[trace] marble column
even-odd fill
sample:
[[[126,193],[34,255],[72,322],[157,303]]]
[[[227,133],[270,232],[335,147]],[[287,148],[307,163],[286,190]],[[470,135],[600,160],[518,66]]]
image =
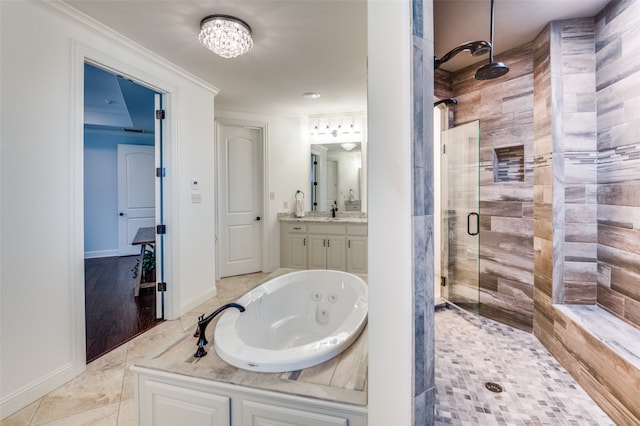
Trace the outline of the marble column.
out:
[[[428,425],[434,423],[435,391],[434,366],[434,276],[433,253],[434,194],[433,181],[433,109],[434,87],[433,4],[432,0],[414,0],[412,4],[413,77],[413,118],[413,246],[414,326],[415,335],[414,354],[414,425]]]

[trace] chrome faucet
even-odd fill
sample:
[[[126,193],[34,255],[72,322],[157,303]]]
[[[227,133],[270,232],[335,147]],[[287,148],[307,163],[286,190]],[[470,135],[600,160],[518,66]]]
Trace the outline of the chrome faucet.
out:
[[[244,307],[236,303],[231,303],[224,305],[216,310],[211,314],[205,318],[203,315],[198,318],[198,323],[196,331],[193,336],[198,338],[197,349],[196,353],[193,356],[198,358],[204,356],[208,353],[203,347],[208,344],[205,335],[206,329],[210,322],[220,313],[228,308],[237,308],[241,312],[245,311]]]
[[[336,212],[338,211],[337,202],[334,202],[331,209],[332,213],[332,217],[336,218]]]

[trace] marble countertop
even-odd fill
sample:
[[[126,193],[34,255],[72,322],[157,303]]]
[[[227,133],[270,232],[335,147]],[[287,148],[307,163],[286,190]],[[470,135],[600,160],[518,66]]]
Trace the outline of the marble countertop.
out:
[[[218,317],[208,325],[206,336],[210,343],[206,347],[208,354],[201,358],[195,358],[196,340],[193,336],[195,328],[176,335],[172,343],[154,357],[136,362],[135,366],[208,380],[330,401],[362,406],[367,406],[368,335],[367,326],[357,340],[341,354],[319,365],[302,370],[282,373],[261,373],[243,370],[230,365],[218,357],[213,346],[213,334]],[[267,278],[281,274],[283,270],[277,270]]]
[[[297,217],[292,213],[278,213],[278,219],[280,222],[301,223],[327,223],[350,224],[367,224],[368,221],[366,213],[360,212],[342,212],[338,211],[335,218],[328,212],[306,212],[304,217]]]

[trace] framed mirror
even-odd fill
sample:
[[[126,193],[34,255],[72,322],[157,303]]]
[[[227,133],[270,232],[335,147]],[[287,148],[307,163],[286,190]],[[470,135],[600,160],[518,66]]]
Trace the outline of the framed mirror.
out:
[[[363,211],[363,200],[366,189],[362,167],[362,142],[345,142],[341,143],[311,144],[310,169],[311,183],[310,181],[311,211],[330,211],[334,205],[338,211]]]

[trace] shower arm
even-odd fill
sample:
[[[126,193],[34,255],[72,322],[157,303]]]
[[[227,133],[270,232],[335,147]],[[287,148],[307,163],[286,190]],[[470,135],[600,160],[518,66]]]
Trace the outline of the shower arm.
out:
[[[490,13],[491,11],[490,22],[490,45],[491,45],[489,53],[490,54],[490,58],[489,63],[493,63],[494,61],[493,42],[494,44],[494,0],[491,0]]]

